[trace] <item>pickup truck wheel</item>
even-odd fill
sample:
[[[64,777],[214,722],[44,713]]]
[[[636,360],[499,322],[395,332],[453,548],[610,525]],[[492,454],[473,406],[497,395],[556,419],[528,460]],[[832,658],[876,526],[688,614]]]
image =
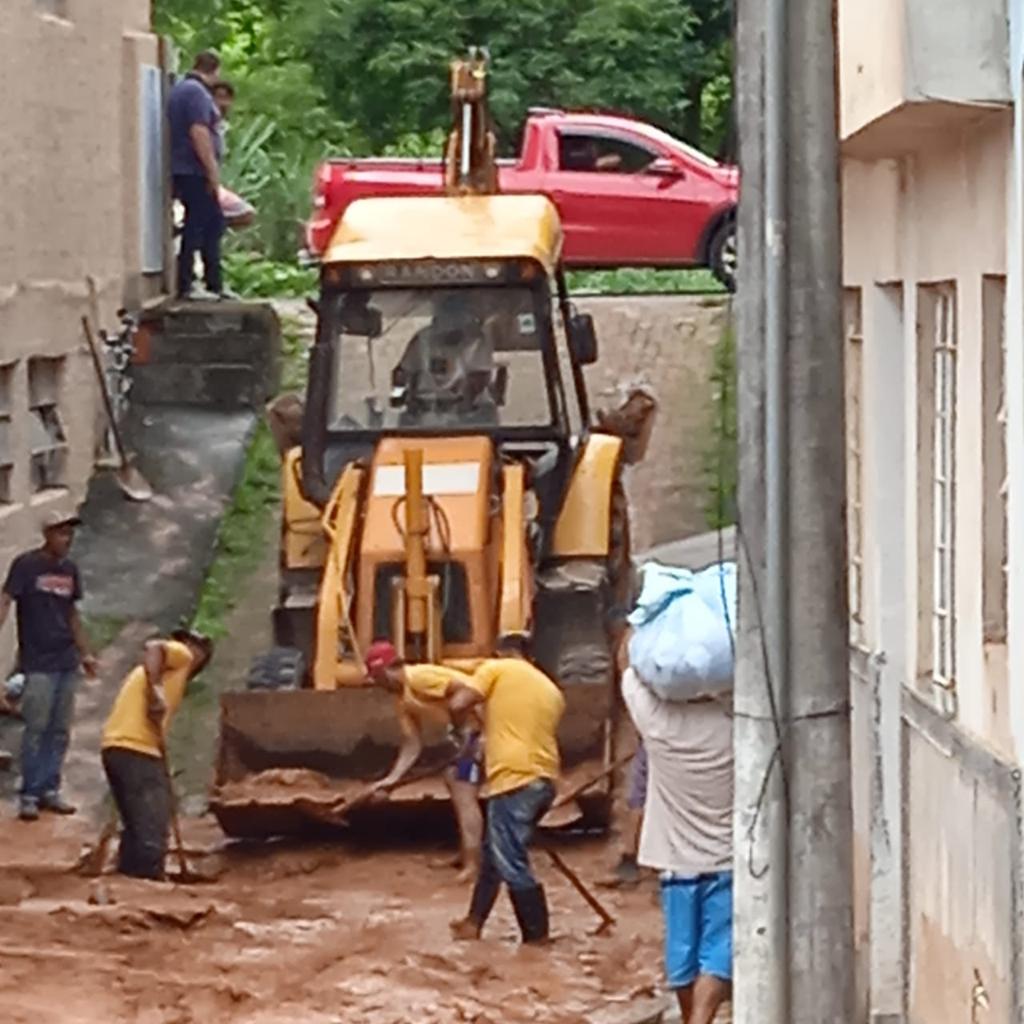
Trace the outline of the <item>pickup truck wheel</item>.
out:
[[[738,266],[737,255],[737,235],[735,218],[730,217],[716,231],[709,248],[709,266],[716,278],[731,292],[735,291]]]

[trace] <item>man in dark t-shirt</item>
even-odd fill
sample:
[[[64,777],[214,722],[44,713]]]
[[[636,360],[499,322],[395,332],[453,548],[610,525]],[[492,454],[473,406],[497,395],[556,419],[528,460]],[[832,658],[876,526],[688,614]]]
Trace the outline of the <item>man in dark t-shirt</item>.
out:
[[[212,93],[220,67],[219,57],[205,51],[197,56],[192,71],[172,88],[168,103],[172,173],[174,197],[182,203],[185,213],[179,256],[177,289],[179,298],[188,298],[192,290],[195,255],[201,253],[207,290],[217,296],[223,295],[220,248],[225,223],[219,200],[222,139],[219,129],[220,113]]]
[[[63,814],[74,813],[75,809],[61,794],[61,774],[69,740],[79,669],[95,676],[96,662],[89,650],[76,605],[82,595],[79,571],[68,556],[78,518],[53,510],[42,519],[43,547],[19,555],[11,564],[0,598],[0,628],[5,623],[13,603],[17,608],[18,642],[18,668],[25,676],[25,686],[20,704],[25,727],[22,743],[20,807],[19,816],[24,820],[37,820],[41,808]]]

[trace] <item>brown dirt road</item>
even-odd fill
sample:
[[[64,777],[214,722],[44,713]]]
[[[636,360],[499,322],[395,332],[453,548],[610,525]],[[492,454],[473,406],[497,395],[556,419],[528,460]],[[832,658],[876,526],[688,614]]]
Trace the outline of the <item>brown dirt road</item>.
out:
[[[480,943],[458,944],[450,940],[446,922],[464,911],[467,894],[449,871],[430,866],[437,850],[331,846],[227,848],[215,854],[223,870],[217,882],[187,886],[137,882],[110,875],[93,882],[67,872],[89,834],[83,823],[50,817],[30,826],[5,819],[0,825],[0,1014],[3,1024],[325,1024],[585,1024],[592,1015],[654,994],[660,970],[660,922],[653,888],[601,894],[620,921],[612,935],[591,937],[595,918],[563,880],[540,865],[550,895],[556,944],[546,951],[517,946],[514,919],[504,898]],[[564,855],[587,878],[604,865],[605,845],[566,848]],[[192,849],[216,849],[220,836],[210,824],[188,822],[186,842]]]

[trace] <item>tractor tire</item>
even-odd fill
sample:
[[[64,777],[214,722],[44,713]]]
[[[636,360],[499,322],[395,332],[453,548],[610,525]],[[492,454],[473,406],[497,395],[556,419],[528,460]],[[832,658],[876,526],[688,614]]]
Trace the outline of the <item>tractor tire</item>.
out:
[[[305,658],[300,650],[289,647],[276,647],[254,658],[247,677],[246,688],[250,690],[294,690],[301,689],[305,683],[306,673]]]

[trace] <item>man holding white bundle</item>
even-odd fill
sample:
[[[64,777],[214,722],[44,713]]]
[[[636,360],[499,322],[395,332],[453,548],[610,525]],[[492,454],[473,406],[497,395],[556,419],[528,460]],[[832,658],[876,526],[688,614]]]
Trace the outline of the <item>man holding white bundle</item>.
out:
[[[678,597],[660,601],[654,615],[643,614],[644,595],[632,620],[635,631],[630,644],[631,662],[622,679],[623,697],[646,750],[649,776],[638,858],[640,865],[659,871],[665,930],[665,961],[668,986],[676,992],[684,1024],[712,1024],[720,1005],[730,998],[732,967],[732,869],[733,749],[731,681],[707,669],[715,661],[715,642],[709,641],[700,657],[688,657],[682,650],[674,668],[669,670],[665,646],[651,640],[663,615],[670,622],[689,606],[698,619],[701,585],[686,587],[680,573]],[[724,617],[730,634],[735,591],[726,575],[734,567],[713,567],[733,602],[706,600],[703,606]],[[658,676],[658,693],[641,678],[641,669]],[[656,647],[660,652],[656,663],[647,656]],[[666,615],[671,601],[679,602],[672,615]],[[653,587],[659,566],[648,576]],[[696,676],[691,673],[694,665],[702,666]]]

